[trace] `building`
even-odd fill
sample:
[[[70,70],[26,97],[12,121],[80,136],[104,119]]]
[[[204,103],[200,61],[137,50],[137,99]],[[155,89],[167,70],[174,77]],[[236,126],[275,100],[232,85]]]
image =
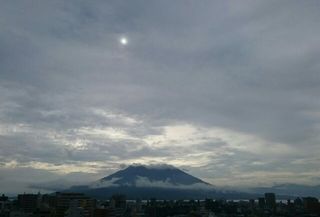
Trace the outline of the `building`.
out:
[[[48,194],[44,194],[46,195],[42,195],[42,201],[41,199],[42,204],[45,204],[50,207],[56,207],[57,205],[57,199],[56,195]]]
[[[303,203],[304,209],[310,213],[319,213],[320,215],[320,204],[318,199],[313,197],[307,197],[303,198]]]
[[[126,207],[126,196],[124,195],[118,194],[114,194],[116,195],[113,195],[111,199],[111,203],[110,203],[112,208],[116,208],[125,209]]]
[[[3,194],[0,198],[0,211],[2,211],[6,209],[10,208],[10,200],[9,202],[8,197]]]
[[[11,207],[11,202],[10,202],[8,197],[3,194],[4,195],[0,196],[0,217],[5,217],[9,216],[10,211]]]
[[[115,216],[115,213],[114,213],[112,208],[96,208],[94,212],[94,217],[108,217]]]
[[[71,208],[77,207],[83,209],[83,213],[82,211],[84,217],[91,217],[93,216],[96,202],[95,200],[89,197],[88,197],[81,193],[58,193],[60,192],[56,193],[56,216],[59,217],[64,217],[65,214],[68,209]],[[73,211],[76,209],[72,210]],[[73,212],[72,215],[74,214]]]
[[[275,210],[276,208],[276,198],[274,193],[265,193],[265,198],[266,208],[270,209],[271,210]]]
[[[35,211],[39,206],[39,199],[40,195],[38,194],[21,194],[19,195],[18,196],[18,206],[23,212],[27,213],[31,213]]]
[[[261,210],[265,209],[265,205],[266,207],[265,202],[265,198],[258,198],[258,203],[259,207]]]
[[[85,217],[85,211],[83,207],[81,207],[78,200],[72,200],[70,203],[69,207],[65,213],[65,217]]]
[[[33,212],[32,217],[52,217],[54,216],[54,212],[53,214],[50,209],[37,209],[37,210]]]

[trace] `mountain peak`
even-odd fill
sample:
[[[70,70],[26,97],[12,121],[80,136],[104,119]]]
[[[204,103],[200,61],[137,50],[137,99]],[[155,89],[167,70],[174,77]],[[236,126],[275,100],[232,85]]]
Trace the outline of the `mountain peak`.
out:
[[[111,187],[131,186],[132,187],[145,187],[168,188],[212,188],[211,185],[171,165],[163,164],[154,164],[148,165],[136,164],[132,164],[123,169],[103,178],[91,185],[92,188]]]
[[[154,169],[179,169],[171,165],[167,164],[152,164],[148,165],[144,164],[139,164],[135,163],[133,164],[132,164],[126,167],[127,168],[139,168]]]
[[[116,193],[124,194],[133,199],[138,197],[140,198],[147,199],[153,197],[160,199],[187,199],[185,198],[201,199],[212,196],[221,198],[226,194],[230,197],[235,197],[244,198],[238,194],[221,192],[217,191],[212,185],[201,180],[171,165],[163,164],[152,164],[150,165],[134,164],[126,167],[89,185],[71,187],[68,191],[77,192],[83,192],[89,195],[93,195],[95,197],[105,199]]]

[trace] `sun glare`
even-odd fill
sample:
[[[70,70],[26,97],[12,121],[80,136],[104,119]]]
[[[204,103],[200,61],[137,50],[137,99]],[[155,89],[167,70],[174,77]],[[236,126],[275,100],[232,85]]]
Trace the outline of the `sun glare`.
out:
[[[120,39],[120,43],[123,45],[127,45],[128,43],[128,42],[127,38],[123,37],[121,38]]]

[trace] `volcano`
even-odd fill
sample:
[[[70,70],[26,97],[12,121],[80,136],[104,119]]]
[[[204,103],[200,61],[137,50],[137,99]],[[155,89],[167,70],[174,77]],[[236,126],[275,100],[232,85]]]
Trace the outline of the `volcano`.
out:
[[[221,198],[225,196],[226,192],[217,191],[214,186],[179,169],[170,165],[132,165],[125,168],[88,185],[72,187],[66,191],[80,192],[99,199],[108,199],[114,194],[122,194],[126,195],[128,199],[148,199],[152,198],[163,199],[203,199],[209,197]],[[233,198],[232,193],[228,193],[228,198]]]
[[[168,188],[180,188],[184,189],[193,188],[212,188],[211,185],[179,169],[169,165],[153,165],[149,166],[141,165],[132,165],[128,167],[113,174],[108,176],[101,179],[97,182],[92,184],[91,187],[96,188],[102,187],[117,186],[147,187]]]

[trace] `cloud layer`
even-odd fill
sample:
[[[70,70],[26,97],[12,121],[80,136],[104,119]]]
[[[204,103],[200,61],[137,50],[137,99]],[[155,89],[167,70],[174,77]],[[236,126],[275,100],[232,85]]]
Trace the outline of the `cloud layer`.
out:
[[[214,185],[253,186],[287,182],[315,184],[319,181],[320,105],[320,67],[318,59],[320,52],[319,1],[200,1],[101,1],[42,1],[32,0],[27,2],[15,1],[3,1],[0,10],[0,184],[0,191],[31,190],[26,187],[31,182],[51,182],[57,180],[92,182],[118,169],[122,164],[139,163],[167,163],[183,168]],[[126,36],[129,42],[125,47],[119,43],[119,38]]]

